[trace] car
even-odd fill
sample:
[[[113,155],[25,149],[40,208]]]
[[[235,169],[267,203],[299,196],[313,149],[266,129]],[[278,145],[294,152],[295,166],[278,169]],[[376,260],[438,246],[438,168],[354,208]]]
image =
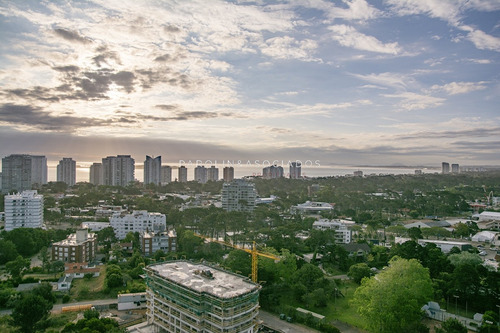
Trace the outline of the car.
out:
[[[484,251],[482,251],[478,253],[480,254],[478,255],[482,256],[486,256],[488,254]]]

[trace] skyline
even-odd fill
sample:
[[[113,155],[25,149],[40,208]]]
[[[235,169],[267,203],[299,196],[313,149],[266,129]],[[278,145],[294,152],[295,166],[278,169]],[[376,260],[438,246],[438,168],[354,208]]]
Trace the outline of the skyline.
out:
[[[1,46],[0,59],[0,157],[18,153],[45,155],[52,162],[69,156],[78,162],[99,162],[104,156],[121,154],[132,155],[141,164],[146,155],[163,156],[164,160],[319,160],[324,165],[426,165],[438,167],[444,161],[466,165],[500,165],[500,114],[498,110],[500,103],[500,1],[389,0],[385,1],[316,1],[299,3],[292,1],[210,1],[164,1],[135,3],[131,1],[41,2],[0,1]]]

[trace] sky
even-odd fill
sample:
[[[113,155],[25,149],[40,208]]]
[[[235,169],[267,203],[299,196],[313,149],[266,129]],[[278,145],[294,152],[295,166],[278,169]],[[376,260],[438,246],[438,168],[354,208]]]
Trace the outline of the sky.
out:
[[[162,156],[163,161],[219,161],[308,160],[326,165],[439,165],[443,161],[465,165],[500,165],[500,0],[400,0],[206,1],[103,0],[93,1],[0,1],[0,156],[21,153],[46,155],[50,162],[70,156],[78,162],[97,162],[109,155],[130,154],[141,164],[147,155]]]

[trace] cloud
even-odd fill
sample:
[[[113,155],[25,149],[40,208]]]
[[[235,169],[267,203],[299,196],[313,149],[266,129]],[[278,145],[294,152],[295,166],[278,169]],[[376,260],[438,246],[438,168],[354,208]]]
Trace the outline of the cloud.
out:
[[[364,0],[344,0],[343,2],[349,7],[347,8],[334,7],[327,10],[327,16],[331,19],[336,19],[338,18],[350,21],[353,20],[357,20],[364,21],[377,18],[381,16],[382,12],[369,4]]]
[[[266,55],[278,59],[296,59],[306,61],[312,61],[317,60],[312,57],[313,52],[317,49],[318,45],[317,42],[309,39],[299,41],[292,37],[288,36],[276,37],[268,39],[265,42],[261,47],[261,52]]]
[[[334,25],[327,28],[333,33],[329,36],[341,45],[346,47],[350,47],[358,50],[395,55],[399,54],[403,51],[397,42],[391,43],[384,43],[374,37],[363,34],[357,31],[354,27],[346,25]]]
[[[72,132],[76,128],[100,126],[109,126],[112,120],[105,120],[94,118],[73,116],[68,114],[58,115],[42,110],[42,108],[29,105],[17,105],[8,103],[9,104],[0,105],[0,122],[11,126],[20,127],[35,128],[52,131]]]
[[[495,51],[500,52],[500,38],[495,37],[487,34],[480,30],[474,29],[468,33],[467,37],[478,49],[485,50],[491,50]]]
[[[54,31],[57,36],[61,37],[66,40],[73,42],[84,43],[82,44],[87,44],[92,42],[90,39],[79,34],[78,32],[69,30],[62,28],[58,28],[54,29]]]
[[[430,108],[439,106],[443,104],[445,100],[444,98],[440,98],[427,95],[423,95],[411,92],[403,92],[396,94],[387,94],[381,95],[385,97],[399,99],[403,100],[396,106],[398,106],[406,110],[418,110]]]
[[[500,5],[498,1],[491,0],[482,2],[478,0],[473,1],[465,0],[407,0],[403,1],[399,0],[385,0],[396,14],[402,16],[423,14],[433,18],[438,18],[459,29],[468,32],[467,37],[478,49],[485,49],[500,52],[500,39],[496,37],[489,35],[482,31],[469,26],[462,23],[465,13],[472,10],[481,11],[495,11],[500,10]],[[454,40],[459,42],[460,38]]]
[[[395,88],[399,90],[406,89],[409,84],[414,82],[414,79],[402,73],[397,73],[386,72],[377,74],[375,73],[368,74],[362,75],[364,74],[355,74],[351,73],[351,75],[357,78],[368,82],[373,84],[378,85]],[[374,87],[370,85],[369,87]]]
[[[433,85],[430,90],[440,91],[444,91],[450,95],[463,94],[475,91],[486,89],[486,86],[483,84],[487,83],[483,81],[481,82],[452,82],[441,86],[437,85]]]

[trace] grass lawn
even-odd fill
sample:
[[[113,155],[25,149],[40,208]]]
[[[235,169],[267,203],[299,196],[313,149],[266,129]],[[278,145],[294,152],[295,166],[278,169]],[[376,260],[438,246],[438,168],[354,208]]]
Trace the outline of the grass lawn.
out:
[[[76,320],[78,313],[76,312],[66,312],[68,313],[51,314],[49,318],[50,323],[50,327],[47,328],[47,330],[52,330],[61,331],[64,327],[67,324]]]
[[[301,307],[325,316],[327,321],[330,322],[337,320],[341,321],[353,326],[363,329],[365,329],[367,323],[357,312],[355,308],[348,303],[353,298],[354,292],[358,285],[351,281],[344,281],[340,289],[342,293],[346,297],[338,297],[335,299],[329,301],[327,307],[316,307],[306,308],[304,304],[294,299],[293,295],[289,294],[283,295],[281,300],[281,304],[287,304],[294,307]]]
[[[77,279],[73,279],[71,288],[69,294],[71,298],[79,301],[82,300],[90,300],[95,299],[106,298],[111,297],[103,292],[104,288],[105,274],[105,265],[100,266],[100,275],[97,277],[92,277],[91,279],[81,278]]]

